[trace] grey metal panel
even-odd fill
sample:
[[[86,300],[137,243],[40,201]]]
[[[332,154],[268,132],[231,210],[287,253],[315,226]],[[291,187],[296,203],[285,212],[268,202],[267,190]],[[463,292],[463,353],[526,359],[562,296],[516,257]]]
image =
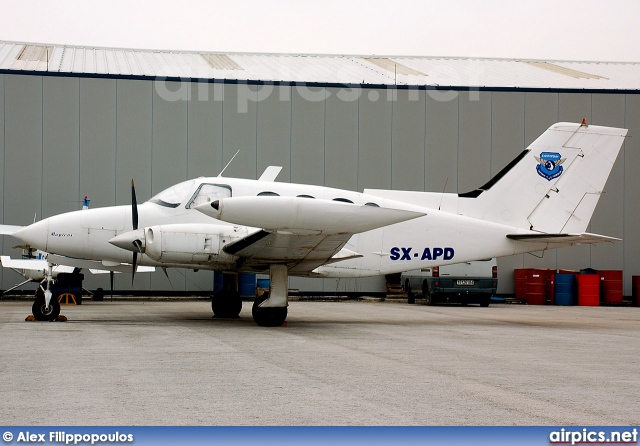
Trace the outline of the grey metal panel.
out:
[[[467,192],[479,187],[490,179],[491,173],[491,92],[460,92],[459,105],[459,137],[458,160],[458,192]]]
[[[115,184],[116,198],[116,205],[131,205],[131,179],[135,181],[137,202],[142,203],[151,197],[152,133],[152,82],[129,80],[117,80],[116,93],[117,114],[116,119],[117,135]],[[146,290],[150,289],[150,274],[137,274],[133,288],[130,274],[117,274],[114,278],[114,289],[131,289]],[[102,280],[108,282],[106,275]]]
[[[393,104],[392,147],[392,189],[423,191],[425,183],[425,139],[426,117],[426,92],[414,90],[395,90],[397,99]]]
[[[188,105],[188,177],[193,178],[200,176],[214,176],[220,173],[223,167],[222,157],[223,137],[222,127],[223,123],[222,98],[222,88],[221,84],[197,83],[192,83],[191,96]]]
[[[240,152],[225,172],[224,176],[256,179],[257,164],[256,131],[256,119],[258,92],[257,88],[244,84],[232,85],[224,84],[223,116],[223,163],[227,164],[239,149]]]
[[[116,80],[100,79],[81,78],[80,83],[80,193],[89,196],[93,207],[111,206],[115,204],[115,184],[116,174],[115,170],[116,146]]]
[[[302,86],[292,88],[291,147],[291,182],[319,185],[325,185],[325,121],[326,89]]]
[[[116,80],[98,79],[81,78],[80,83],[80,95],[79,99],[80,119],[80,171],[79,176],[80,194],[89,196],[91,200],[91,207],[101,207],[115,205],[116,156]],[[84,286],[89,289],[102,287],[107,291],[109,284],[107,275],[96,275],[86,274]]]
[[[116,205],[131,205],[131,179],[135,181],[137,200],[142,203],[151,196],[152,114],[152,89],[153,83],[149,82],[133,80],[117,80],[117,138],[116,161]]]
[[[5,128],[4,147],[4,224],[29,225],[37,214],[38,219],[42,219],[42,170],[43,166],[42,149],[42,77],[32,76],[11,75],[4,78],[4,124]],[[5,270],[3,277],[5,289],[23,281],[22,277],[9,270]],[[4,252],[14,257],[19,256],[21,252],[10,248],[19,242],[12,237],[6,237],[4,243]]]
[[[358,170],[358,96],[361,92],[357,90],[348,91],[335,88],[327,88],[325,123],[325,185],[328,186],[352,190],[356,190],[358,186],[357,174]]]
[[[633,275],[640,275],[640,237],[638,237],[640,230],[639,224],[640,218],[640,177],[638,173],[640,168],[640,95],[628,95],[626,96],[625,121],[625,127],[629,129],[628,136],[625,141],[623,156],[624,156],[624,234],[623,238],[624,262],[624,277],[625,283],[624,294],[628,296],[632,294],[631,279]]]
[[[187,179],[187,102],[188,96],[172,95],[167,95],[158,83],[154,83],[152,99],[152,123],[151,178],[152,194],[156,194],[170,186]],[[185,290],[185,278],[181,271],[172,269],[168,271],[174,290]],[[172,287],[161,273],[151,275],[151,289],[166,289]],[[189,84],[178,82],[164,82],[167,91],[176,92],[185,91]]]
[[[592,218],[590,226],[591,232],[620,238],[624,237],[624,158],[625,152],[624,146],[614,165]],[[617,127],[625,127],[625,95],[604,94],[593,94],[591,118],[593,124]],[[591,267],[596,269],[609,270],[622,270],[624,265],[624,257],[623,242],[598,244],[591,247]]]
[[[458,173],[457,167],[459,130],[458,118],[459,116],[458,95],[454,92],[431,94],[427,92],[426,99],[425,174],[425,191],[457,193]]]
[[[79,78],[43,77],[43,204],[43,217],[80,209],[82,204],[79,188],[79,160],[80,156],[79,141],[80,126],[79,113]]]
[[[583,117],[591,123],[591,94],[583,93],[569,94],[571,93],[560,93],[559,98],[558,121],[565,122],[580,122]],[[576,246],[574,247],[557,249],[557,267],[560,269],[578,270],[590,267],[591,259],[591,252],[590,246]]]
[[[41,219],[42,175],[42,77],[36,76],[12,76],[5,77],[5,145],[4,174],[5,194],[4,201],[5,223],[12,224],[28,224],[32,222],[35,214]],[[14,192],[20,190],[20,195]]]
[[[391,176],[392,162],[391,151],[392,129],[392,107],[393,103],[386,93],[393,93],[393,90],[377,89],[363,89],[358,102],[359,111],[358,116],[358,159],[357,190],[361,191],[366,188],[391,189]]]
[[[291,87],[274,86],[272,91],[269,95],[258,101],[257,106],[257,176],[261,175],[265,168],[271,165],[283,166],[282,170],[278,176],[278,181],[290,181],[291,175],[291,122],[292,118]]]
[[[547,93],[527,92],[525,95],[525,112],[524,116],[525,122],[525,146],[528,146],[553,124],[559,121],[558,117],[559,105],[559,98],[558,93]]]

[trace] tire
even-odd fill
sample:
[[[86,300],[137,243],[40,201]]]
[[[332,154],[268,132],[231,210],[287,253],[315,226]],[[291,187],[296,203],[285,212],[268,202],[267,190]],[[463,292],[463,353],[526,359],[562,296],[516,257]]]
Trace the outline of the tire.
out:
[[[103,288],[97,288],[93,294],[92,299],[94,301],[103,301],[104,297],[104,292]]]
[[[433,306],[435,305],[435,301],[434,297],[430,291],[428,285],[427,281],[424,281],[422,287],[422,291],[423,297],[425,300],[425,304],[428,306]]]
[[[483,307],[489,307],[491,299],[491,295],[481,295],[479,300],[480,302],[480,306]]]
[[[41,321],[51,321],[56,320],[60,313],[60,304],[56,300],[52,299],[50,303],[48,311],[45,308],[45,303],[44,292],[39,292],[41,293],[36,293],[36,297],[34,302],[32,306],[32,313],[36,320]]]
[[[287,314],[287,307],[267,307],[265,308],[258,306],[263,302],[269,298],[268,292],[256,298],[253,304],[252,311],[253,320],[260,326],[267,327],[275,327],[282,326],[286,320]]]
[[[223,290],[216,293],[212,296],[212,302],[211,304],[214,317],[227,318],[238,318],[242,308],[242,301],[239,294],[228,290]]]
[[[407,294],[408,298],[408,303],[411,304],[415,304],[415,297],[412,292],[410,283],[409,279],[406,279],[404,289]]]

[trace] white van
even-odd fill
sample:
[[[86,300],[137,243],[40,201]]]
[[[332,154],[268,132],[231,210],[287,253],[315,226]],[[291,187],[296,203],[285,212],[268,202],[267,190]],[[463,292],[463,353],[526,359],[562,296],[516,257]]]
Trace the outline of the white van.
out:
[[[497,263],[496,258],[469,262],[404,272],[401,276],[401,283],[409,298],[409,303],[415,303],[415,297],[413,293],[420,292],[428,305],[434,305],[438,302],[456,302],[465,305],[469,303],[477,303],[484,307],[489,306],[491,298],[497,292]]]

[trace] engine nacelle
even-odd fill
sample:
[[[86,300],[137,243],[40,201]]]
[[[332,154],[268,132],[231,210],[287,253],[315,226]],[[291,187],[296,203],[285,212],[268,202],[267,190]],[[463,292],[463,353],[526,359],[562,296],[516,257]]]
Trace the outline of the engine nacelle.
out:
[[[166,263],[198,263],[202,264],[217,263],[227,263],[232,264],[237,260],[236,256],[228,254],[223,251],[224,246],[248,235],[248,228],[220,225],[192,224],[171,224],[147,227],[144,229],[145,249],[145,255],[156,261]]]

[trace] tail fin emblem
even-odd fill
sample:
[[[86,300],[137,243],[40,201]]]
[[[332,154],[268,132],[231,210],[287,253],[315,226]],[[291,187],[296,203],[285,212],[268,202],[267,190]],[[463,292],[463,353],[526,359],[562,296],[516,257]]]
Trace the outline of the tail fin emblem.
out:
[[[561,154],[554,152],[542,152],[539,157],[535,157],[539,164],[536,167],[538,174],[549,181],[558,178],[563,172],[562,164],[567,158],[561,158]]]

